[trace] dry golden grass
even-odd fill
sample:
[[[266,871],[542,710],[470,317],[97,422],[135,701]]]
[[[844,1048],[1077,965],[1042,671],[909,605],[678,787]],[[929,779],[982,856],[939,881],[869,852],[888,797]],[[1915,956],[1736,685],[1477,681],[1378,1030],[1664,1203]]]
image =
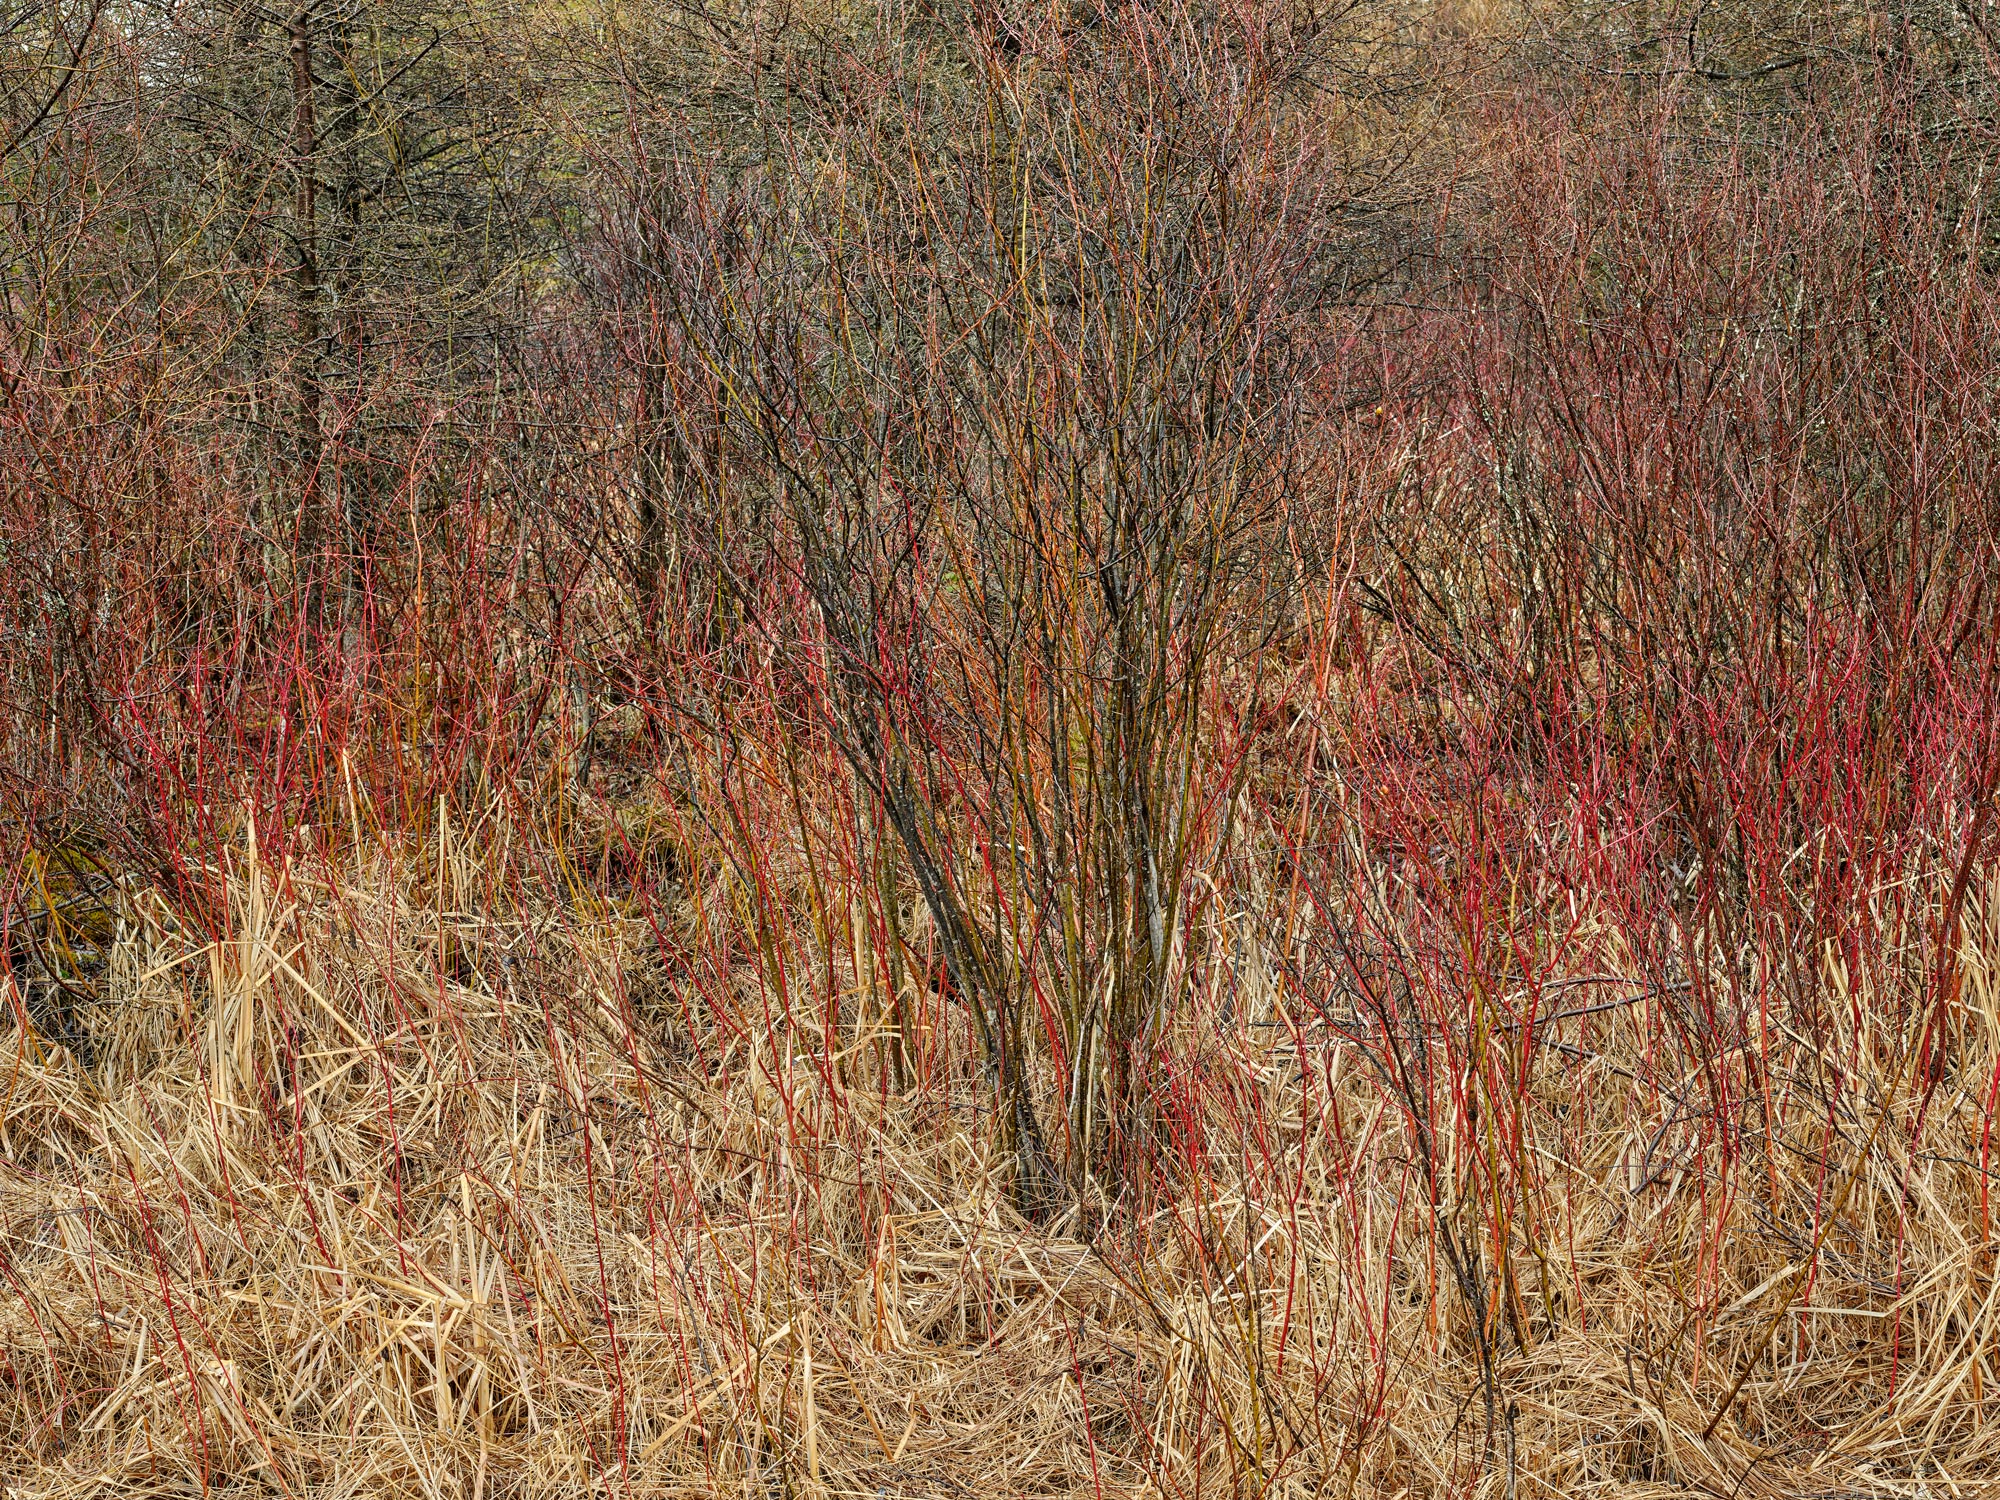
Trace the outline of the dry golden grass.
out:
[[[822,1019],[781,1013],[751,967],[726,975],[734,1015],[696,1002],[696,975],[662,971],[645,925],[600,902],[504,902],[485,881],[498,829],[356,844],[339,872],[237,862],[231,939],[206,947],[137,917],[119,948],[90,1073],[9,1021],[0,1133],[0,1470],[9,1499],[211,1493],[468,1497],[614,1495],[1965,1495],[2000,1477],[1991,1346],[2000,1291],[1979,1192],[1983,1095],[2000,1044],[2000,940],[1983,918],[1967,920],[1959,1065],[1922,1116],[1894,1039],[1865,1019],[1853,1055],[1834,1058],[1780,1037],[1768,1079],[1724,1056],[1707,1086],[1763,1095],[1788,1149],[1721,1177],[1713,1132],[1656,1085],[1643,1004],[1568,1023],[1533,1084],[1502,1278],[1500,1404],[1516,1416],[1488,1435],[1465,1316],[1442,1283],[1404,1121],[1350,1050],[1269,982],[1247,987],[1226,1023],[1190,1020],[1176,1044],[1203,1104],[1207,1167],[1086,1243],[1073,1216],[1037,1227],[1011,1207],[967,1069],[893,1097],[875,1085],[877,1033],[850,1009],[830,1048]],[[730,918],[721,883],[683,893],[688,930]],[[1815,1204],[1834,1204],[1833,1227],[1814,1247]],[[1722,1394],[1742,1375],[1739,1398],[1704,1437]]]

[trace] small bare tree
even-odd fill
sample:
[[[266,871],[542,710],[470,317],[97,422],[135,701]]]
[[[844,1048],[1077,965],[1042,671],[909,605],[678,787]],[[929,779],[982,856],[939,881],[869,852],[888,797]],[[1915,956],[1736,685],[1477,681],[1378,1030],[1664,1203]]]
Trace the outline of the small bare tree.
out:
[[[776,524],[776,552],[815,607],[812,625],[767,620],[794,645],[825,651],[824,724],[893,829],[937,932],[950,987],[974,1018],[1026,1202],[1045,1202],[1116,1165],[1151,1134],[1140,1057],[1158,1041],[1184,977],[1187,886],[1227,795],[1205,708],[1227,662],[1257,647],[1288,585],[1282,521],[1311,474],[1329,311],[1356,283],[1362,202],[1380,203],[1388,169],[1358,167],[1333,63],[1353,53],[1340,25],[1289,3],[1226,11],[1180,4],[988,11],[962,18],[885,14],[862,26],[720,36],[743,51],[728,73],[735,159],[697,146],[685,122],[725,106],[695,89],[650,114],[652,175],[622,203],[626,257],[671,327],[672,389],[714,398],[642,404],[648,442],[677,456],[645,469],[643,516],[659,516],[658,477],[674,474],[684,534],[695,538],[732,493],[755,490]],[[1044,1056],[1064,1139],[1055,1147],[1041,1105]],[[669,359],[656,352],[641,375],[649,393]]]

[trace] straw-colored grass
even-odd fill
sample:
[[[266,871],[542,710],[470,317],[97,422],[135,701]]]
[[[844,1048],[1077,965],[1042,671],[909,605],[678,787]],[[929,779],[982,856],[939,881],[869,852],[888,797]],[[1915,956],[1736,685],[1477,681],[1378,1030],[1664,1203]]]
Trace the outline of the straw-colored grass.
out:
[[[865,1023],[834,1039],[773,1010],[753,969],[726,975],[737,1013],[696,1006],[641,924],[608,906],[474,898],[479,867],[450,832],[356,848],[338,870],[236,863],[231,938],[205,946],[134,916],[98,1011],[92,1071],[9,1022],[0,1139],[0,1464],[9,1498],[228,1493],[335,1496],[1276,1494],[1970,1495],[2000,1473],[1991,1348],[1999,1292],[1979,1188],[1985,1089],[2000,1042],[2000,941],[1967,919],[1957,1066],[1923,1111],[1894,1039],[1863,1024],[1854,1053],[1834,1058],[1780,1037],[1768,1079],[1725,1056],[1711,1066],[1774,1111],[1780,1152],[1725,1175],[1687,1093],[1659,1087],[1642,1004],[1563,1023],[1529,1092],[1499,1309],[1498,1425],[1488,1433],[1468,1320],[1437,1269],[1438,1226],[1492,1210],[1447,1201],[1434,1221],[1417,1183],[1408,1123],[1351,1049],[1273,983],[1248,987],[1225,1019],[1195,1004],[1175,1045],[1203,1114],[1203,1164],[1084,1241],[1074,1213],[1038,1227],[1012,1207],[971,1076],[938,1076],[899,1099],[876,1085]],[[684,893],[689,930],[728,908],[727,893]]]

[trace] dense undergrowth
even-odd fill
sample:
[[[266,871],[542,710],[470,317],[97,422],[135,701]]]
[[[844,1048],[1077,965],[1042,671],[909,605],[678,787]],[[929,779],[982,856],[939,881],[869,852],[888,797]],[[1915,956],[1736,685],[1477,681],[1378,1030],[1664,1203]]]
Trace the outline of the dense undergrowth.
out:
[[[1992,42],[1972,12],[1827,15],[1796,37],[1750,6],[1639,30],[1529,16],[1503,46],[1427,14],[1173,8],[598,22],[604,66],[540,95],[560,165],[538,244],[477,290],[494,325],[445,362],[438,314],[358,250],[373,196],[296,187],[361,152],[336,78],[264,188],[294,218],[191,265],[244,192],[142,256],[145,93],[144,29],[109,27],[5,148],[16,199],[0,414],[0,1481],[8,1495],[1925,1495],[1995,1483],[1993,1119],[2000,1106],[2000,595]],[[420,226],[440,244],[474,221],[456,198]],[[297,231],[320,222],[330,249],[307,280]]]

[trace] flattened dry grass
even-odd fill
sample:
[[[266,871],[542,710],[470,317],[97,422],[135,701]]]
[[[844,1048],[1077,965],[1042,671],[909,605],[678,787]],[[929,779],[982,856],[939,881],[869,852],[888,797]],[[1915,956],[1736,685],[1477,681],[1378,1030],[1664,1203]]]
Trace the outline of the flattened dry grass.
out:
[[[0,1145],[0,1466],[10,1498],[254,1492],[297,1496],[1403,1494],[1969,1495],[2000,1474],[1990,1350],[1999,1291],[1981,1181],[2000,1018],[2000,941],[1978,909],[1966,923],[1954,1073],[1924,1101],[1885,1022],[1842,1057],[1778,1036],[1766,1077],[1744,1057],[1711,1059],[1703,1097],[1762,1101],[1777,1149],[1721,1171],[1717,1111],[1665,1076],[1643,1002],[1556,1022],[1518,1114],[1512,1204],[1426,1200],[1407,1119],[1339,1031],[1273,984],[1236,988],[1225,1012],[1200,984],[1166,1051],[1160,1179],[1112,1204],[1035,1225],[1013,1208],[958,1019],[941,1009],[915,1084],[896,1096],[865,1009],[788,1008],[742,939],[664,969],[649,925],[602,904],[501,898],[451,837],[383,843],[333,869],[236,863],[231,934],[214,945],[135,922],[98,1006],[92,1070],[10,1021]],[[1500,1419],[1488,1429],[1470,1316],[1439,1269],[1439,1234],[1475,1218],[1504,1228],[1486,1239]],[[726,895],[689,893],[677,915],[690,934],[731,909]]]

